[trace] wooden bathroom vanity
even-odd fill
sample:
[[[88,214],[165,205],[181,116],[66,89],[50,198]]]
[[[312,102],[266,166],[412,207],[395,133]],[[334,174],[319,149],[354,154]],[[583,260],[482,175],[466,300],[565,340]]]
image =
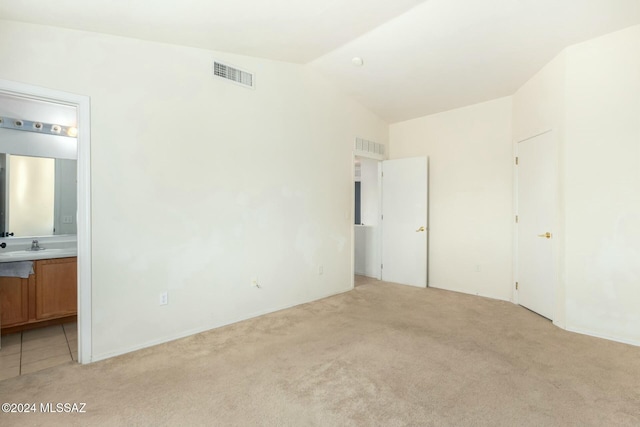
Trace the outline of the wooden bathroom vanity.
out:
[[[0,322],[2,335],[52,324],[75,321],[77,313],[77,257],[67,257],[65,258],[45,259],[33,261],[35,274],[31,274],[28,278],[10,277],[0,277]]]

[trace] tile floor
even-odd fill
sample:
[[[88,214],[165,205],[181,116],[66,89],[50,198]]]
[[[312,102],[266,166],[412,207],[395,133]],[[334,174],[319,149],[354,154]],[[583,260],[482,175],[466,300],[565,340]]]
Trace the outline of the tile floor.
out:
[[[2,336],[0,352],[0,380],[26,374],[73,361],[77,361],[77,323],[66,323],[66,324],[47,327]]]

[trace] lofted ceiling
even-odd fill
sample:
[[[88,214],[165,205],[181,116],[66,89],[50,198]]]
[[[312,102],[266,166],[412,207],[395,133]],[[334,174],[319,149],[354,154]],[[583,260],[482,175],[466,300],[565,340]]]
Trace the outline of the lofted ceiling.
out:
[[[282,0],[90,0],[0,0],[0,18],[170,43],[299,63],[307,63],[331,80],[345,92],[389,122],[396,122],[509,95],[524,83],[566,46],[640,23],[640,0]],[[352,64],[352,57],[362,57],[363,66],[357,67]]]
[[[522,85],[567,46],[640,23],[640,0],[429,0],[415,8],[316,60],[312,64],[358,101],[391,123],[435,113],[513,94]],[[350,63],[354,55],[363,58],[364,66],[357,68]]]
[[[340,46],[415,6],[424,0],[173,0],[0,0],[0,18],[4,19],[48,25],[176,44],[299,63],[306,63]]]

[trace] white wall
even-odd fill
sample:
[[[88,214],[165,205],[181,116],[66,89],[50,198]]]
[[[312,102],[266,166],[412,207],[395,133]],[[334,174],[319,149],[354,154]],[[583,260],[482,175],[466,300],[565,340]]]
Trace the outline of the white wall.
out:
[[[508,97],[390,125],[390,159],[429,155],[429,191],[429,286],[507,300],[512,297],[512,211],[513,195],[511,129],[512,99]]]
[[[640,25],[569,47],[522,87],[514,96],[514,134],[518,139],[546,129],[554,129],[559,151],[559,169],[562,231],[558,233],[560,269],[555,323],[570,330],[640,345],[640,200],[640,57]]]
[[[350,289],[351,284],[352,182],[352,148],[356,135],[385,143],[388,138],[388,125],[341,94],[305,66],[111,36],[4,21],[0,23],[0,57],[12,59],[0,62],[0,78],[91,96],[92,119],[93,357],[99,359]],[[256,90],[249,90],[211,77],[214,57],[256,73]],[[158,306],[159,294],[168,289],[169,305]],[[251,287],[251,278],[257,277],[262,288]],[[322,264],[324,275],[317,274]]]
[[[551,61],[547,65],[516,91],[513,97],[513,140],[517,142],[531,137],[551,129],[557,133],[560,138],[564,138],[565,88],[565,68],[566,56],[563,51]]]
[[[640,345],[640,25],[570,47],[566,51],[566,156],[564,177],[566,182],[566,270],[567,328]]]
[[[556,273],[557,286],[555,298],[556,304],[553,317],[553,323],[560,327],[566,328],[565,286],[564,249],[565,236],[564,230],[564,198],[565,184],[563,164],[565,157],[564,151],[565,129],[564,116],[565,118],[566,55],[563,51],[520,88],[513,96],[513,139],[515,143],[550,130],[557,149],[557,157],[559,166],[557,179],[558,197],[558,206],[557,219],[558,229],[554,230],[553,248],[557,257]]]
[[[362,275],[375,278],[380,279],[380,263],[379,227],[375,226],[361,225],[354,225],[354,253],[355,261],[354,268],[355,274]]]
[[[379,196],[379,161],[360,157],[361,171],[361,218],[362,224],[369,225],[377,225],[379,216],[379,205],[380,201]]]

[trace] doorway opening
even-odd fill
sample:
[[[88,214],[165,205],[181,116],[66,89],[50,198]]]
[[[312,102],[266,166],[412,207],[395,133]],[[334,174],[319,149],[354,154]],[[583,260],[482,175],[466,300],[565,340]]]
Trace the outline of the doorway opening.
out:
[[[54,204],[54,222],[51,235],[44,236],[40,239],[26,231],[24,236],[11,235],[11,230],[3,230],[6,234],[0,238],[6,247],[12,246],[17,247],[30,242],[35,245],[35,241],[50,242],[52,248],[60,243],[68,245],[75,240],[77,259],[77,267],[70,272],[76,274],[77,307],[78,363],[90,363],[92,359],[91,312],[91,256],[90,129],[90,97],[0,79],[0,95],[5,95],[7,99],[15,99],[22,107],[9,106],[10,102],[5,103],[8,111],[2,113],[12,119],[11,124],[20,127],[29,125],[30,129],[24,132],[19,132],[26,129],[0,129],[4,132],[12,132],[4,151],[5,155],[17,154],[39,158],[50,158],[77,159],[75,174],[69,172],[59,173],[61,182],[66,181],[76,188],[69,190]],[[75,125],[61,125],[53,120],[45,125],[46,120],[35,117],[24,117],[30,115],[30,103],[40,105],[43,109],[72,111],[75,119]],[[61,132],[76,140],[76,144],[49,144],[51,139],[62,138]],[[50,140],[43,139],[45,131],[53,135]],[[73,199],[77,204],[71,208],[66,205]],[[41,271],[51,268],[43,262]],[[20,144],[15,143],[13,135],[17,135]],[[38,138],[29,137],[30,132]],[[77,232],[74,240],[72,231]],[[61,234],[56,235],[56,228]],[[60,218],[55,217],[59,212]],[[74,230],[69,229],[72,224]]]
[[[381,228],[380,220],[381,198],[381,164],[379,160],[358,155],[354,157],[354,178],[353,182],[354,204],[354,250],[353,254],[354,260],[354,286],[367,283],[369,280],[381,280],[381,248],[380,244]]]
[[[352,158],[354,174],[352,184],[354,229],[352,237],[354,286],[373,280],[381,280],[418,287],[427,287],[428,267],[428,157],[421,157],[386,160],[380,155],[372,155],[356,150]]]

